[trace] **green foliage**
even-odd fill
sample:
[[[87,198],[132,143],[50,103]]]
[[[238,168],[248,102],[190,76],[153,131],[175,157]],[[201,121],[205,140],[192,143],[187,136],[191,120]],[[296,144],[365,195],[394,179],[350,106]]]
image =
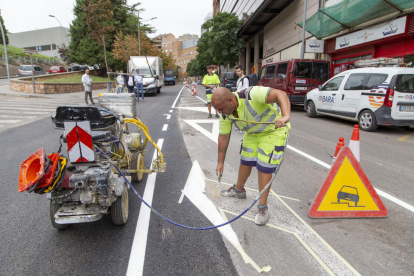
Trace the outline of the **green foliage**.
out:
[[[71,41],[69,46],[68,59],[71,63],[87,64],[91,65],[99,63],[101,68],[105,67],[104,48],[90,37],[91,29],[86,25],[87,17],[83,10],[83,5],[88,5],[89,1],[87,0],[77,0],[74,9],[75,18],[70,26]],[[108,32],[105,38],[105,45],[107,53],[107,63],[109,68],[117,71],[126,69],[126,62],[114,58],[112,53],[116,32],[121,31],[126,35],[137,35],[138,28],[137,25],[137,15],[133,13],[140,4],[128,5],[126,0],[110,0],[113,14],[111,19],[108,23],[114,26],[114,31]],[[147,24],[143,25],[140,25],[141,31],[145,31],[149,33],[155,32],[155,29]]]
[[[23,57],[30,58],[30,54],[26,53],[23,53],[23,49],[9,45],[7,47],[7,53],[9,57],[16,58],[19,56]],[[58,61],[57,60],[56,58],[51,57],[39,54],[33,54],[33,58],[39,58],[54,60]],[[1,43],[0,48],[0,56],[1,56],[5,53],[3,45]]]
[[[179,71],[181,67],[177,65],[175,65],[173,71],[174,69],[174,74],[175,78],[178,78],[179,76]]]
[[[196,58],[191,60],[187,65],[187,69],[186,71],[188,76],[203,76],[207,73],[206,69],[207,65],[209,65],[207,61],[205,59],[204,60],[202,55],[198,54]]]
[[[8,37],[6,28],[4,24],[4,21],[1,15],[0,17],[0,23],[2,26],[5,38],[6,44],[7,46],[9,43],[9,39]],[[0,43],[3,47],[3,39],[1,33],[1,29],[0,31]]]
[[[241,27],[243,23],[235,14],[223,13],[219,13],[214,17],[203,24],[203,28],[210,31],[203,33],[197,44],[198,57],[199,59],[197,68],[202,65],[213,64],[221,66],[224,65],[229,65],[230,67],[234,67],[238,61],[242,49],[245,43],[244,40],[237,37],[237,32]]]

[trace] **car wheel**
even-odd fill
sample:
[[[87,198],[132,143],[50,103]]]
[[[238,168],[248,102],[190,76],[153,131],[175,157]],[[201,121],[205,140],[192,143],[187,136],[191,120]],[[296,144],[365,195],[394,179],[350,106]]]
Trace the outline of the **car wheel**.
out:
[[[373,112],[369,110],[364,110],[359,116],[358,122],[361,130],[371,132],[371,131],[375,131],[378,127],[375,116]]]
[[[116,201],[112,204],[110,214],[111,212],[111,217],[114,224],[117,225],[123,225],[127,223],[129,212],[129,204],[128,191],[126,185],[123,192],[121,196],[117,197]]]
[[[307,115],[309,118],[313,118],[316,117],[316,113],[315,106],[313,102],[314,101],[308,101],[307,106],[307,110],[306,108]]]
[[[68,228],[71,225],[69,224],[57,224],[55,220],[55,215],[58,210],[59,210],[62,205],[60,204],[54,203],[53,204],[51,200],[50,203],[50,219],[53,227],[56,229],[60,230]]]

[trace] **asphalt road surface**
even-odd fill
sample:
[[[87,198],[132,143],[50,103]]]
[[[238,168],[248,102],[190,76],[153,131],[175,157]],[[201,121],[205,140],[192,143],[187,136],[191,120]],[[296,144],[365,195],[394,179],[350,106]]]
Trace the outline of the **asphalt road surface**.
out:
[[[414,232],[414,202],[412,189],[413,177],[414,134],[401,129],[389,127],[379,129],[374,133],[361,132],[361,166],[373,186],[378,189],[381,199],[388,210],[388,217],[380,219],[310,219],[308,201],[314,198],[325,179],[339,137],[345,137],[347,145],[353,131],[353,123],[322,116],[312,119],[307,118],[302,107],[293,107],[291,116],[292,128],[285,160],[275,180],[268,202],[271,217],[268,225],[262,228],[253,223],[256,207],[232,224],[231,230],[237,237],[238,246],[225,235],[216,230],[198,231],[183,229],[169,223],[142,207],[140,200],[130,191],[129,219],[127,224],[121,227],[113,225],[109,215],[96,222],[74,225],[62,231],[55,230],[49,222],[49,202],[46,197],[17,191],[19,164],[40,147],[44,147],[47,153],[56,152],[61,131],[53,129],[49,118],[35,120],[27,124],[10,127],[0,132],[0,141],[3,152],[0,164],[2,192],[0,196],[0,237],[2,241],[0,275],[123,275],[127,273],[131,275],[256,275],[265,267],[265,275],[413,275],[414,252],[412,239]],[[249,206],[257,194],[257,174],[254,168],[247,184],[247,200],[222,198],[216,180],[218,118],[207,119],[204,89],[198,86],[196,98],[180,85],[163,88],[161,93],[138,104],[138,115],[148,127],[154,140],[161,145],[167,164],[167,172],[145,177],[140,183],[132,183],[138,192],[149,199],[153,188],[152,206],[167,217],[182,224],[201,227],[212,226],[204,214],[182,193],[194,161],[198,161],[205,178],[205,194],[226,219],[231,219]],[[236,182],[239,163],[240,142],[244,134],[233,130],[226,158],[223,184],[226,188]],[[154,151],[150,150],[144,158],[145,165],[149,166]]]

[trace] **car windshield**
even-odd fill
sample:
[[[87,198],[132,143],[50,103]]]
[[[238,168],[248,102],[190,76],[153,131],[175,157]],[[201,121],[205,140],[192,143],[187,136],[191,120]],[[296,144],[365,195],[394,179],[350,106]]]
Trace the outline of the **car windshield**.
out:
[[[22,66],[21,65],[20,70],[24,70],[29,71],[31,70],[31,66]]]
[[[53,66],[49,69],[55,70],[59,70],[59,67]]]
[[[149,69],[150,68],[143,69],[139,68],[134,68],[133,71],[133,75],[136,75],[136,70],[138,69],[139,71],[139,75],[151,75],[151,73]],[[156,75],[156,73],[154,69],[152,69],[152,73],[153,71],[152,75]]]
[[[409,92],[413,93],[414,91],[414,74],[399,74],[401,75],[397,75],[396,84],[396,90],[399,92]]]
[[[294,73],[294,77],[297,78],[302,78],[315,79],[319,81],[324,81],[328,80],[328,65],[327,63],[319,62],[297,62],[295,65]]]
[[[173,70],[166,70],[164,71],[165,75],[165,76],[169,77],[170,76],[174,76],[174,74]]]

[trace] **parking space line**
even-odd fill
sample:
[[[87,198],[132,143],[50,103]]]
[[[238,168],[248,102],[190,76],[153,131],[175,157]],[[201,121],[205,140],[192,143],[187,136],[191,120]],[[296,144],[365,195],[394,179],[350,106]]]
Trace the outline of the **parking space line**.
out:
[[[305,248],[314,258],[325,270],[329,275],[335,275],[333,272],[320,258],[310,247],[298,234],[294,232],[284,228],[278,227],[274,225],[268,223],[264,226],[266,227],[270,227],[290,234],[294,235],[296,238]],[[224,209],[219,208],[220,211],[223,215],[226,220],[228,220],[226,216],[225,217],[224,212],[237,216],[238,214],[232,212]],[[251,218],[244,215],[241,217],[243,218],[254,222],[254,219]]]
[[[307,228],[328,248],[336,257],[356,275],[361,276],[345,259],[341,256],[314,230],[289,206],[286,202],[271,189],[270,188],[270,192],[277,197],[280,202]]]
[[[164,124],[162,130],[162,131],[166,131],[168,127],[168,124]]]
[[[412,212],[414,212],[414,206],[411,205],[405,202],[400,200],[389,194],[379,189],[374,187],[374,188],[378,194],[382,196],[408,210]],[[330,169],[330,165],[320,160],[301,151],[289,145],[288,144],[287,148],[292,150],[309,159],[317,163],[326,168]]]
[[[151,209],[149,208],[142,202],[140,208],[139,214],[132,246],[127,270],[127,275],[142,275],[144,266],[146,250],[148,234],[151,213]],[[148,176],[146,183],[143,199],[150,205],[152,205],[157,173],[153,173]],[[159,139],[157,144],[161,151],[164,139]],[[153,159],[156,159],[158,153],[156,148],[154,151]]]
[[[414,135],[414,133],[413,133],[406,135],[396,140],[399,140],[397,141],[410,142],[414,142],[414,141],[406,141],[406,139]]]

